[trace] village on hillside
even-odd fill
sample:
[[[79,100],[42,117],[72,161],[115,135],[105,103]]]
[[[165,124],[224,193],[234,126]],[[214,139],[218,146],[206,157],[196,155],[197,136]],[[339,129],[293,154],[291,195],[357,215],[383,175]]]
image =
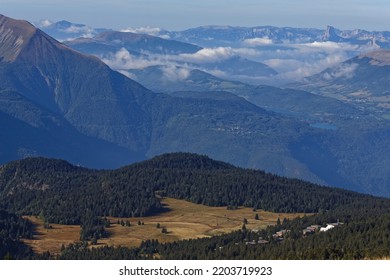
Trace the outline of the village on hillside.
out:
[[[313,225],[309,226],[302,230],[302,236],[303,238],[307,237],[316,233],[326,232],[333,229],[339,226],[344,224],[338,221],[335,223],[327,223],[326,227],[324,227],[320,225]],[[282,241],[286,238],[291,231],[291,230],[287,229],[283,229],[279,231],[278,231],[272,235],[272,240],[281,242]],[[251,241],[246,241],[245,244],[247,245],[266,244],[270,243],[270,240],[266,240],[261,237],[260,237],[258,241],[253,240]],[[252,232],[258,232],[258,230],[254,229],[253,228]]]

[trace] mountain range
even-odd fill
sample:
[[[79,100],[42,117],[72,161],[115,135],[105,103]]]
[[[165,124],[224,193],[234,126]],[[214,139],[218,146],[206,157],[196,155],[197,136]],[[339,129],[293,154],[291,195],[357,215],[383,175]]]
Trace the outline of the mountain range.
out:
[[[240,153],[252,132],[263,133],[279,123],[279,117],[265,111],[242,99],[236,98],[232,99],[229,94],[222,95],[218,101],[211,97],[194,99],[176,98],[151,92],[139,84],[116,72],[94,57],[81,54],[56,41],[26,22],[13,20],[2,16],[1,20],[2,34],[1,40],[8,43],[1,45],[0,55],[2,59],[0,66],[1,81],[0,86],[5,94],[3,100],[4,114],[30,126],[32,130],[38,129],[40,124],[46,129],[42,116],[49,115],[53,119],[53,115],[66,124],[85,136],[95,138],[126,149],[135,155],[129,161],[138,160],[137,155],[146,156],[173,150],[197,150],[204,153],[226,149],[231,139],[237,138],[236,152],[230,153],[231,161],[235,158],[243,165],[247,164]],[[42,149],[26,148],[19,147],[17,150],[30,151],[30,155],[40,154],[55,156]],[[15,143],[19,129],[15,128],[11,131],[5,131],[11,143]],[[274,137],[282,139],[277,143],[282,143],[285,133],[284,128],[280,127]],[[31,117],[25,113],[31,111],[28,106],[36,108],[37,116]],[[74,161],[75,153],[63,153],[64,158]],[[94,163],[102,167],[107,167],[105,160]],[[79,143],[79,140],[67,138],[68,143]],[[241,119],[256,119],[247,123],[241,123]],[[87,164],[91,162],[85,158],[80,164]],[[283,150],[287,148],[284,144],[280,144]],[[119,155],[114,154],[110,157],[114,159]],[[3,162],[11,159],[3,157]],[[288,124],[295,121],[285,120]],[[62,149],[60,144],[57,149]],[[4,150],[13,151],[9,148]]]
[[[385,49],[390,47],[390,31],[369,31],[360,29],[350,30],[341,30],[329,25],[324,29],[265,26],[247,27],[221,26],[202,26],[180,31],[170,31],[157,28],[136,28],[126,29],[133,32],[142,33],[160,37],[199,45],[203,47],[220,46],[235,46],[240,42],[247,40],[259,38],[268,39],[263,41],[264,44],[300,44],[318,42],[340,42],[361,45],[375,45]],[[62,21],[54,23],[47,20],[43,20],[35,25],[48,34],[60,40],[65,40],[70,38],[69,34],[74,34],[78,37],[90,37],[97,34],[108,31],[108,29],[100,28],[96,29],[87,25],[71,23],[66,21]]]
[[[209,54],[209,50],[200,47],[196,45],[162,38],[145,34],[140,34],[128,32],[108,31],[91,38],[81,38],[63,42],[72,48],[81,52],[98,56],[110,64],[110,60],[114,60],[110,65],[116,70],[121,70],[121,67],[135,67],[142,68],[146,65],[152,65],[160,63],[167,63],[185,66],[188,68],[199,69],[204,69],[211,72],[221,72],[231,76],[238,76],[243,75],[257,77],[266,77],[278,74],[275,70],[265,64],[247,59],[236,54],[226,53],[225,49],[215,50],[216,58]],[[124,66],[119,64],[124,62]],[[138,64],[133,62],[138,61]]]
[[[76,164],[99,168],[112,168],[167,152],[182,151],[202,153],[240,166],[260,169],[286,176],[303,178],[312,181],[356,190],[373,194],[390,195],[389,180],[389,129],[387,121],[365,114],[357,107],[326,96],[320,96],[300,90],[293,90],[262,86],[256,87],[237,82],[230,82],[201,71],[185,72],[184,76],[199,78],[196,83],[203,92],[192,91],[190,87],[185,91],[158,90],[158,84],[151,90],[129,78],[133,73],[119,73],[111,69],[95,56],[79,52],[57,41],[27,22],[0,16],[0,88],[1,92],[0,113],[2,123],[0,161],[5,163],[11,160],[31,156],[42,156],[62,158]],[[191,48],[198,53],[196,46],[165,40],[170,43]],[[126,34],[131,37],[157,39],[142,35]],[[183,88],[196,78],[183,82]],[[298,100],[304,100],[306,108],[299,104]],[[202,80],[207,85],[201,86]]]

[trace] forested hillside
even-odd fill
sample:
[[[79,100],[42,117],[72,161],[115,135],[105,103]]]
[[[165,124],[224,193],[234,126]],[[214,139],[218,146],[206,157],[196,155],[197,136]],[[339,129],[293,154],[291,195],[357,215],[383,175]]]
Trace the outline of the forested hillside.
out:
[[[301,212],[317,214],[291,221],[285,220],[265,230],[254,232],[246,230],[244,226],[242,231],[211,238],[163,244],[156,242],[147,242],[137,249],[115,248],[103,248],[91,250],[83,245],[72,245],[62,251],[61,258],[129,258],[143,258],[149,255],[144,251],[157,253],[162,258],[199,258],[282,258],[360,258],[389,256],[390,232],[390,200],[356,193],[340,189],[325,187],[295,179],[290,179],[259,171],[243,169],[196,154],[176,153],[159,156],[147,161],[131,165],[115,170],[92,170],[71,165],[61,160],[38,158],[31,158],[6,164],[0,168],[0,208],[19,214],[40,216],[48,223],[81,224],[81,240],[94,240],[107,236],[106,228],[110,224],[104,217],[133,217],[153,215],[166,210],[160,202],[161,196],[183,199],[200,204],[212,206],[225,206],[233,211],[240,206],[252,207],[254,212],[258,209],[277,212]],[[314,224],[325,226],[340,220],[342,225],[327,233],[318,233],[302,238],[302,229]],[[272,234],[283,229],[288,229],[289,233],[282,242],[273,239]],[[246,241],[268,240],[268,244],[248,246]],[[27,237],[29,231],[19,235]],[[17,242],[19,234],[12,238]],[[41,257],[54,257],[49,254]],[[310,255],[305,255],[309,249]]]
[[[160,156],[154,159],[115,170],[91,170],[71,165],[64,161],[40,158],[31,158],[10,163],[0,168],[0,202],[9,210],[24,214],[42,216],[50,223],[79,224],[87,211],[91,211],[96,216],[116,216],[121,217],[142,216],[157,212],[161,209],[156,193],[169,197],[183,199],[200,204],[211,206],[244,206],[279,212],[318,212],[351,203],[366,196],[344,190],[320,186],[299,180],[285,178],[259,171],[237,168],[228,164],[212,160],[205,156],[200,156],[193,154],[177,153]]]

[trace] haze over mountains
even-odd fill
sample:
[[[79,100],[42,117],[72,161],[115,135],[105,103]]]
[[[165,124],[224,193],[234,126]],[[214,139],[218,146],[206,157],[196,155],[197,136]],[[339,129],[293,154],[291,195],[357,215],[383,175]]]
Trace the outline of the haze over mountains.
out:
[[[390,196],[390,169],[389,124],[384,111],[369,115],[365,106],[324,94],[319,95],[300,90],[294,90],[232,82],[195,68],[200,67],[207,71],[224,72],[232,76],[247,76],[255,69],[266,69],[270,71],[266,76],[274,75],[269,66],[239,55],[237,50],[228,47],[204,48],[191,44],[144,35],[108,31],[89,39],[79,39],[63,45],[29,23],[0,16],[0,115],[2,123],[0,161],[4,163],[14,159],[38,155],[61,158],[87,166],[103,168],[116,167],[166,152],[181,151],[200,153],[241,166],[260,169],[286,176],[295,177],[374,194]],[[143,61],[156,62],[148,67],[119,68],[124,75],[112,70],[100,60],[91,54],[98,54],[112,68],[116,60],[129,66]],[[164,85],[160,79],[167,73],[175,79]],[[242,65],[250,66],[248,72],[237,73]],[[370,53],[379,61],[378,55],[387,57],[387,51],[380,54]],[[380,85],[388,83],[385,70]],[[70,47],[83,47],[84,55]],[[146,87],[129,78],[134,76]]]
[[[279,85],[309,76],[342,62],[359,54],[380,48],[390,48],[390,31],[340,30],[330,26],[325,29],[278,27],[269,26],[249,27],[215,26],[204,26],[181,31],[169,31],[158,28],[126,28],[120,31],[125,32],[152,35],[163,39],[179,41],[200,46],[204,49],[195,56],[186,57],[185,63],[193,63],[194,59],[223,60],[238,56],[247,60],[265,64],[277,72],[270,72],[266,75],[248,75],[249,71],[242,73],[231,73],[222,67],[202,67],[198,65],[190,65],[190,69],[205,70],[209,73],[220,77],[258,84],[264,84]],[[66,23],[66,28],[62,27],[63,22],[49,24],[46,20],[44,25],[38,23],[46,32],[60,40],[67,40],[71,38],[84,37],[91,38],[97,35],[99,30],[83,25]],[[131,62],[138,62],[131,69],[139,69],[148,66],[155,66],[169,61],[177,66],[179,59],[183,64],[183,57],[176,57],[156,56],[139,58],[137,53],[133,53],[129,48]],[[109,65],[117,70],[130,69],[128,62],[120,65],[117,60]],[[117,55],[127,61],[129,56],[120,51]],[[114,59],[106,57],[106,62]],[[77,40],[72,47],[77,47]],[[89,48],[88,53],[95,53]],[[246,68],[241,62],[241,68]]]
[[[313,92],[326,96],[330,96],[349,103],[353,103],[360,107],[369,108],[374,112],[382,113],[388,116],[390,105],[390,92],[388,86],[390,82],[390,51],[383,49],[360,55],[344,62],[336,66],[326,69],[320,73],[305,79],[298,88],[304,89]]]

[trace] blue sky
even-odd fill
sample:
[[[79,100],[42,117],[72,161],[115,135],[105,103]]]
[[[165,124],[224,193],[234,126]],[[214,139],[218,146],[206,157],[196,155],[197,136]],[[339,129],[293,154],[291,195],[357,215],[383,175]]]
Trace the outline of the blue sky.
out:
[[[0,0],[0,13],[15,18],[36,22],[42,19],[49,19],[55,21],[64,19],[77,23],[83,23],[96,27],[107,27],[115,29],[144,26],[159,27],[171,30],[179,30],[204,25],[260,26],[264,25],[325,28],[328,24],[343,29],[353,29],[358,28],[370,30],[390,30],[390,0],[328,0],[324,1],[306,0],[198,0],[169,0],[165,1],[149,0],[50,0]]]

